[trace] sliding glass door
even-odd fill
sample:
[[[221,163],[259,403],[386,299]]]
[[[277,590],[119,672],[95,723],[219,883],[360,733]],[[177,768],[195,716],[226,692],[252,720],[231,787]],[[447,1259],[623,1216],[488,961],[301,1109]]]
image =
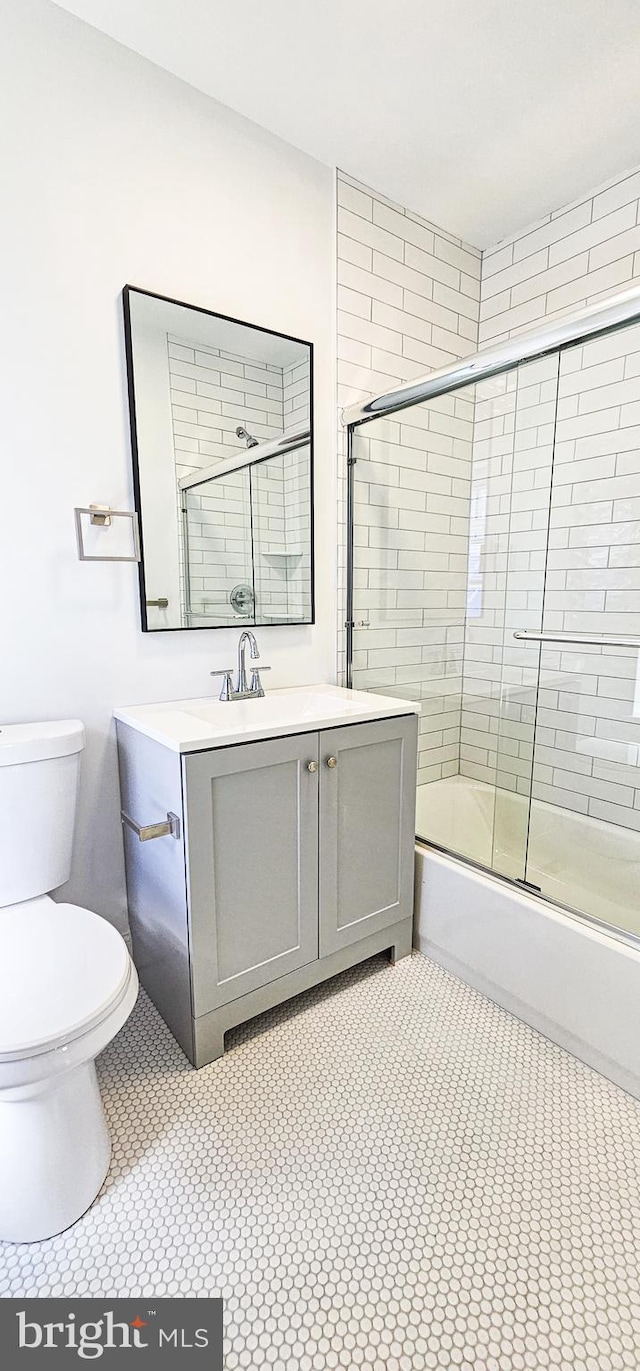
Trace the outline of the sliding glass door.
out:
[[[467,613],[465,624],[460,776],[489,782],[484,770],[483,752],[488,756],[493,777],[491,845],[484,865],[519,882],[525,880],[533,765],[533,750],[538,689],[539,650],[524,650],[514,634],[520,630],[539,631],[542,620],[558,379],[558,354],[526,363],[477,387],[472,466],[472,514],[470,530]],[[472,793],[472,812],[489,803],[487,795]]]
[[[640,365],[640,325],[634,324],[578,345],[571,345],[489,379],[355,428],[352,437],[355,478],[353,506],[353,686],[418,700],[421,704],[416,831],[420,838],[540,892],[568,908],[640,936]]]
[[[640,934],[640,655],[636,643],[640,644],[640,326],[636,325],[562,352],[560,367],[541,642],[519,640],[525,652],[539,655],[539,686],[536,716],[532,797],[526,879],[549,897],[607,923]]]
[[[541,627],[558,371],[558,355],[524,364],[510,373],[405,410],[397,418],[374,420],[354,431],[351,448],[355,463],[353,560],[353,686],[420,701],[416,826],[418,836],[518,880],[524,880],[531,786],[539,649],[524,648],[513,639],[514,630]]]

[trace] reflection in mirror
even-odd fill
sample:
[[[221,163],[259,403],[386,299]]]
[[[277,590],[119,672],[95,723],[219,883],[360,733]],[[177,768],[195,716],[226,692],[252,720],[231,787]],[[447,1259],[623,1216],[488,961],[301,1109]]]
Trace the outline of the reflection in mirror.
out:
[[[183,520],[184,601],[190,620],[213,617],[221,623],[244,617],[249,623],[308,622],[309,618],[310,556],[310,449],[308,429],[284,439],[288,450],[262,455],[277,444],[257,444],[244,458],[223,462],[213,475],[192,474],[179,479]]]
[[[143,627],[148,630],[313,622],[312,412],[312,345],[126,286],[124,293],[125,324],[136,498],[142,533],[141,595]]]

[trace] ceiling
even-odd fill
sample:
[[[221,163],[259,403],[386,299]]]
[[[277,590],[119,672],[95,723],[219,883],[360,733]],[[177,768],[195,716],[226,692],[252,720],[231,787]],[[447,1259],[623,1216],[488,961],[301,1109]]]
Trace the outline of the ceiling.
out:
[[[393,199],[479,247],[487,247],[640,162],[640,2],[630,0],[223,0],[58,0],[63,7],[174,74],[328,164],[337,165]]]

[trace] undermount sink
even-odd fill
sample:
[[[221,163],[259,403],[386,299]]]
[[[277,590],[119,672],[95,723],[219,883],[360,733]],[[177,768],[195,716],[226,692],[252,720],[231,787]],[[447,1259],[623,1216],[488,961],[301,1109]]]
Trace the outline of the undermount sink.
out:
[[[116,719],[182,753],[272,736],[312,731],[318,727],[339,726],[344,723],[372,720],[420,711],[420,706],[414,702],[347,689],[327,684],[314,685],[269,691],[261,698],[225,701],[207,698],[122,707],[114,711]]]

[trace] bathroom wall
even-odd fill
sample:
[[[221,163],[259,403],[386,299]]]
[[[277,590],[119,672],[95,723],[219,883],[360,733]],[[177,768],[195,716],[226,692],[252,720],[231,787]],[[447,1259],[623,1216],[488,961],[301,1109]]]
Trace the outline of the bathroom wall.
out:
[[[595,190],[580,200],[559,209],[483,254],[482,291],[479,333],[480,345],[511,336],[550,317],[562,315],[631,285],[640,273],[640,226],[637,219],[640,200],[640,169]]]
[[[419,781],[433,780],[458,771],[462,677],[461,666],[466,579],[473,405],[467,396],[453,396],[365,426],[356,436],[353,454],[364,459],[356,468],[357,529],[355,554],[356,616],[370,623],[354,632],[354,685],[422,700],[419,752]],[[338,177],[338,389],[340,407],[441,366],[476,349],[480,274],[480,252],[339,172]],[[344,542],[341,548],[341,596],[339,602],[339,643],[344,651]],[[344,433],[340,425],[341,522],[344,529]]]
[[[523,400],[529,368],[502,380],[502,397],[491,382],[477,398],[473,494],[501,495],[510,510],[509,574],[510,610],[485,611],[484,620],[469,619],[465,645],[461,772],[527,792],[531,776],[531,679],[523,649],[512,644],[512,628],[538,624],[547,531],[555,384],[559,397],[544,625],[568,631],[639,632],[637,546],[640,539],[640,327],[565,353],[557,383],[546,374],[543,389]],[[636,170],[554,213],[483,255],[479,337],[482,345],[496,341],[640,282],[640,171]],[[583,647],[558,653],[545,648],[534,782],[535,796],[610,821],[640,829],[640,790],[637,767],[625,763],[639,740],[634,711],[637,654]],[[485,589],[492,593],[492,572],[506,573],[505,533],[496,569],[497,541],[486,524]],[[499,491],[498,481],[507,474],[513,482],[510,492]]]
[[[0,219],[3,288],[2,373],[4,384],[4,452],[0,539],[3,571],[0,719],[17,721],[78,716],[88,728],[72,879],[60,895],[86,904],[125,928],[126,908],[112,705],[213,694],[209,670],[233,664],[238,630],[141,634],[136,567],[123,564],[81,564],[76,558],[72,507],[98,501],[131,509],[132,491],[120,294],[125,281],[315,342],[317,620],[315,626],[263,629],[257,634],[272,686],[335,679],[335,251],[334,176],[331,171],[120,46],[46,0],[0,0],[3,188],[5,209]]]

